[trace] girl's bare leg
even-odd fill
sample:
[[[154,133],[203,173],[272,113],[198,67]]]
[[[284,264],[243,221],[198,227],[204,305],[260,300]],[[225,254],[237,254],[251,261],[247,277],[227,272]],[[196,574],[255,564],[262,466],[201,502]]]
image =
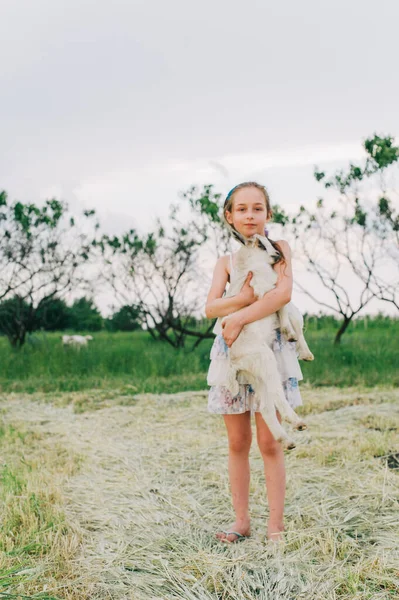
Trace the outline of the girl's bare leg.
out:
[[[267,532],[267,538],[277,542],[281,537],[281,533],[284,529],[284,507],[286,484],[286,478],[284,458],[284,451],[282,445],[274,439],[260,412],[255,412],[255,419],[257,431],[257,441],[264,463],[264,468],[269,508],[270,513]],[[279,422],[281,422],[281,417],[278,411],[276,411]]]
[[[250,535],[250,521],[248,505],[249,503],[249,484],[250,480],[249,457],[249,453],[252,439],[251,418],[251,413],[248,411],[241,414],[223,414],[228,436],[229,452],[228,467],[233,506],[236,516],[236,520],[225,529],[228,530],[233,530],[244,535]],[[220,539],[225,539],[229,541],[234,541],[238,538],[233,534],[226,535],[222,531],[215,536]]]

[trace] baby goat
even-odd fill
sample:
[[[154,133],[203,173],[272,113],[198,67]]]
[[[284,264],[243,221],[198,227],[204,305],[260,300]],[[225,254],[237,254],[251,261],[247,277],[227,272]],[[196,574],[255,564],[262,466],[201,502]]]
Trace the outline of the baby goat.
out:
[[[291,423],[295,429],[301,430],[306,429],[306,425],[298,416],[286,400],[276,359],[271,348],[276,328],[280,327],[282,334],[292,341],[297,341],[299,349],[299,358],[310,361],[314,358],[307,345],[302,332],[303,319],[298,309],[290,302],[276,313],[245,325],[237,338],[229,349],[229,366],[225,385],[234,397],[239,391],[239,383],[250,383],[260,400],[260,411],[274,438],[283,444],[286,449],[293,449],[295,445],[277,419],[276,407],[283,419]],[[275,262],[278,253],[266,237],[256,234],[250,238],[245,238],[245,242],[236,254],[235,265],[235,275],[226,296],[230,297],[239,293],[249,271],[253,273],[250,284],[253,288],[256,296],[260,299],[267,292],[274,288],[278,277],[272,266]],[[221,324],[228,317],[218,318],[214,331],[217,333],[222,331]]]

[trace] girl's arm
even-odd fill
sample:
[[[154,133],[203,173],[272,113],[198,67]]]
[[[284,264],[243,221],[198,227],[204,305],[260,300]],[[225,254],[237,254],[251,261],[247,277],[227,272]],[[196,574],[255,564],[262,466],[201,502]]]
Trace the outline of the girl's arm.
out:
[[[260,299],[254,302],[254,303],[239,310],[234,316],[238,325],[242,327],[246,324],[250,323],[265,317],[277,311],[291,300],[293,281],[291,258],[291,250],[288,242],[281,240],[278,243],[284,254],[286,263],[279,262],[273,266],[278,275],[278,277],[275,288],[268,292]]]
[[[231,347],[245,325],[265,317],[277,311],[291,300],[292,282],[291,251],[288,243],[282,240],[278,242],[284,254],[286,262],[274,264],[274,268],[278,275],[275,288],[268,292],[260,299],[230,315],[222,321],[222,335],[228,347]]]
[[[251,275],[248,275],[246,280],[241,290],[237,295],[230,297],[222,298],[228,279],[228,273],[226,268],[227,256],[218,259],[215,265],[211,287],[207,299],[205,309],[206,317],[210,319],[225,316],[237,311],[246,306],[255,300],[252,289],[249,285]]]

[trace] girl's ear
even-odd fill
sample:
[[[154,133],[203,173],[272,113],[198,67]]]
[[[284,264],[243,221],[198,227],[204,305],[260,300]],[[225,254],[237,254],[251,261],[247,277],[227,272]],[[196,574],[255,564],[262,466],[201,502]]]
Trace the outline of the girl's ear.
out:
[[[232,216],[230,211],[226,210],[225,213],[226,221],[227,219],[228,223],[232,225]]]

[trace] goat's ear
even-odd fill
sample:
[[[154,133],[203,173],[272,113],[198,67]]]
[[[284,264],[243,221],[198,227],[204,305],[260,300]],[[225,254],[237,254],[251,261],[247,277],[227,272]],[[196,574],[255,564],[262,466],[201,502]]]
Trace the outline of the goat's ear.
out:
[[[231,228],[231,233],[234,238],[241,243],[241,244],[246,245],[246,240],[248,239],[233,228]]]
[[[261,246],[267,251],[269,255],[273,257],[277,257],[281,254],[276,250],[267,237],[259,235],[260,234],[255,234],[256,237],[260,246]]]

